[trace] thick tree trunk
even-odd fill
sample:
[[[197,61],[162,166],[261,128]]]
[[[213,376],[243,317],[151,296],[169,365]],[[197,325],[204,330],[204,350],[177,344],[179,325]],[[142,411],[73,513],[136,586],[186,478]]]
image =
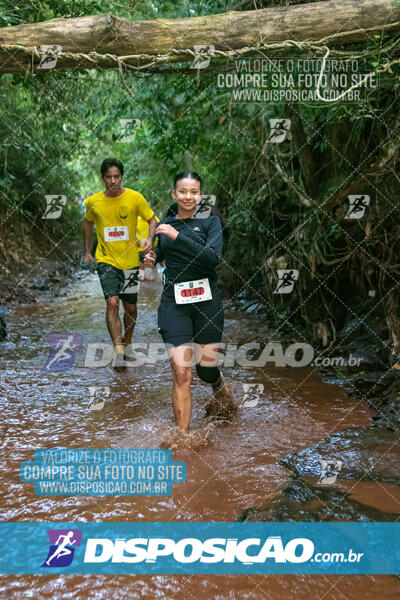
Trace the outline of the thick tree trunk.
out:
[[[396,0],[328,0],[328,1],[248,11],[180,19],[159,19],[148,21],[128,21],[108,14],[69,19],[60,18],[45,22],[0,28],[0,72],[23,72],[38,65],[41,57],[40,45],[60,45],[63,53],[58,58],[55,68],[115,68],[118,64],[115,57],[123,57],[126,64],[143,67],[192,59],[194,44],[213,44],[217,51],[231,52],[250,47],[261,47],[288,41],[345,44],[373,39],[373,34],[400,31],[400,3]]]

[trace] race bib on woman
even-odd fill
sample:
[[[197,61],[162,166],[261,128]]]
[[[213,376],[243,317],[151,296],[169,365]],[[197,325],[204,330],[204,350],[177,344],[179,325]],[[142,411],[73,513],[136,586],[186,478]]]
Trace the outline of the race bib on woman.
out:
[[[206,279],[184,282],[174,284],[174,288],[175,300],[177,304],[184,304],[200,302],[212,299],[212,295],[208,278],[204,278]]]

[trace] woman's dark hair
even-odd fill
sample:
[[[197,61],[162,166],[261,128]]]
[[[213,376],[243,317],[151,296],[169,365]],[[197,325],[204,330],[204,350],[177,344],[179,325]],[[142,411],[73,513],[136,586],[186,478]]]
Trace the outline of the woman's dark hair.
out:
[[[124,170],[123,163],[119,160],[115,158],[108,158],[104,160],[103,161],[100,168],[100,169],[102,177],[104,177],[109,168],[114,166],[118,168],[122,177]]]
[[[182,179],[184,179],[188,178],[193,179],[200,182],[200,189],[202,189],[202,179],[200,175],[195,172],[180,172],[175,176],[173,185],[175,190],[176,188],[177,182]]]

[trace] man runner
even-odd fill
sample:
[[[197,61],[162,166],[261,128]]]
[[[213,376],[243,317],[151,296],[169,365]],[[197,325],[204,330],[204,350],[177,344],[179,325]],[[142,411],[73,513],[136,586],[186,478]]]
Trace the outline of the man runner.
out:
[[[114,158],[103,160],[100,170],[106,190],[93,195],[85,200],[86,213],[83,223],[84,261],[86,263],[94,260],[91,251],[91,240],[94,224],[96,224],[97,246],[95,257],[97,261],[97,270],[106,302],[106,322],[110,336],[115,348],[114,368],[120,370],[126,367],[124,358],[133,356],[131,342],[137,316],[137,301],[139,254],[136,242],[137,219],[139,215],[149,224],[149,234],[147,239],[143,241],[143,255],[151,251],[156,223],[154,213],[143,196],[138,192],[121,186],[124,170],[122,162]],[[119,313],[119,302],[120,298],[124,308],[124,335],[122,339],[122,329]]]

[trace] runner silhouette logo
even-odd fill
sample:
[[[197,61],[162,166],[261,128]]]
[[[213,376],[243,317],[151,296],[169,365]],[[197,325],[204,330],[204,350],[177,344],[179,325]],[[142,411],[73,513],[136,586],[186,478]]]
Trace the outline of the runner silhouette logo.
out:
[[[137,268],[133,268],[135,269],[130,269],[124,270],[124,285],[121,292],[127,294],[127,293],[132,294],[138,292],[138,272]]]
[[[349,207],[347,212],[345,216],[346,219],[359,219],[363,217],[365,213],[366,209],[369,205],[370,199],[370,195],[349,195],[348,197],[349,203]]]
[[[50,545],[47,557],[41,567],[66,567],[71,564],[74,556],[75,548],[80,546],[82,538],[82,534],[80,530],[76,529],[51,529],[46,531],[49,537]]]
[[[284,141],[290,137],[289,132],[291,124],[291,119],[282,119],[270,118],[269,121],[271,129],[267,142],[272,143],[280,143]]]
[[[40,61],[38,65],[37,64],[37,69],[41,70],[44,69],[51,69],[56,66],[58,57],[62,54],[62,45],[40,45],[41,56]]]
[[[76,352],[80,349],[82,342],[82,337],[78,334],[73,333],[71,334],[52,334],[48,335],[50,346],[49,356],[45,365],[41,371],[66,371],[72,368],[74,364]]]
[[[278,279],[278,283],[276,288],[273,294],[287,294],[292,292],[294,285],[298,278],[299,274],[298,270],[294,269],[277,269]]]
[[[216,195],[200,195],[197,201],[197,205],[193,217],[197,219],[202,218],[204,219],[210,217],[212,207],[215,206],[216,200]]]
[[[61,216],[63,208],[67,203],[67,197],[64,195],[45,195],[46,203],[46,208],[44,213],[41,219],[57,219]]]
[[[211,57],[215,55],[215,46],[211,44],[197,44],[193,45],[194,53],[194,60],[191,66],[192,69],[204,69],[208,67],[210,63]]]
[[[134,142],[136,137],[137,132],[141,127],[141,120],[139,119],[127,118],[129,119],[119,119],[120,123],[120,133],[118,139],[115,141],[124,142]]]

